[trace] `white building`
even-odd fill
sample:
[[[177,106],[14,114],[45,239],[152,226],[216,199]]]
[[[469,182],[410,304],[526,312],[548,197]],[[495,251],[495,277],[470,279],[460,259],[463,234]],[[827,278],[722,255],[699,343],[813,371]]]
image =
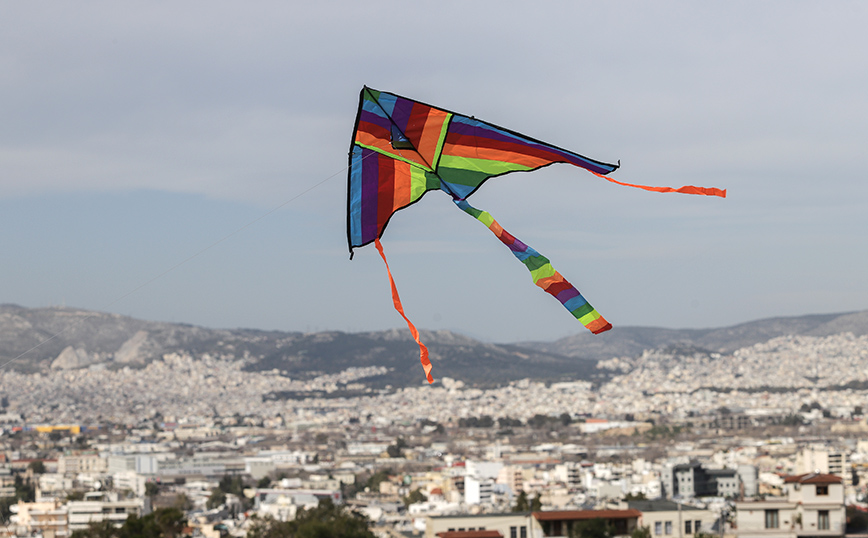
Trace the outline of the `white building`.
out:
[[[736,503],[737,517],[737,525],[736,534],[738,538],[760,538],[837,537],[844,535],[846,522],[843,481],[841,477],[829,474],[812,473],[787,477],[784,481],[785,496],[758,501]]]

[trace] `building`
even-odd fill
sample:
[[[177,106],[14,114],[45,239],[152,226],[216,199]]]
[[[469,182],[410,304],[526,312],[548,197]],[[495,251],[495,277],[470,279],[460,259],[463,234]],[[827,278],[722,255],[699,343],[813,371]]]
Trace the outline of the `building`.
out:
[[[427,518],[425,538],[434,538],[443,533],[449,532],[453,533],[475,531],[496,531],[506,538],[522,538],[537,537],[541,531],[539,525],[530,512],[512,512],[514,513],[472,515],[468,514],[445,516],[432,516]]]
[[[809,473],[784,478],[784,496],[758,501],[736,503],[737,526],[735,530],[737,538],[789,538],[840,537],[844,536],[846,523],[843,478],[831,474]]]
[[[742,482],[739,472],[734,469],[706,469],[698,462],[693,462],[666,467],[662,474],[662,480],[665,491],[665,495],[669,498],[677,497],[686,498],[708,496],[735,497],[740,495]]]
[[[832,474],[842,477],[845,485],[852,485],[852,475],[850,463],[848,455],[842,452],[829,450],[825,448],[806,448],[797,454],[796,463],[796,473],[813,473]]]
[[[76,452],[68,452],[58,458],[58,463],[57,472],[62,475],[67,474],[76,475],[80,473],[102,473],[107,471],[108,467],[106,458],[102,458],[97,452],[74,451]]]
[[[652,538],[663,538],[667,537],[678,538],[690,537],[700,532],[711,533],[717,520],[717,515],[710,510],[671,501],[662,500],[626,502],[630,509],[641,511],[642,515],[638,526],[649,528]]]
[[[40,535],[44,538],[64,538],[69,536],[67,510],[57,498],[38,502],[27,502],[19,501],[17,505],[17,515],[13,516],[16,529],[16,534],[20,536],[25,535],[33,536]]]
[[[144,499],[118,499],[116,495],[112,496],[98,492],[92,492],[85,495],[85,500],[79,501],[71,501],[67,503],[68,525],[70,533],[79,530],[86,530],[91,523],[99,523],[105,521],[110,521],[117,527],[121,527],[130,515],[141,517],[146,513]]]
[[[432,516],[427,519],[425,538],[434,538],[446,532],[464,532],[497,531],[506,538],[568,537],[572,530],[585,522],[596,520],[603,520],[605,524],[614,530],[614,536],[628,536],[637,528],[641,512],[631,509],[624,510],[560,510],[536,512],[519,512],[500,514],[492,514],[441,516]]]

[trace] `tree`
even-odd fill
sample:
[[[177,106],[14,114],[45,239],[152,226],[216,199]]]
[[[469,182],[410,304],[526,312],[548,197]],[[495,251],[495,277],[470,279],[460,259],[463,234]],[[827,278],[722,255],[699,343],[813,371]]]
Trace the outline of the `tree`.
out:
[[[649,526],[644,526],[638,527],[631,532],[631,538],[651,538],[651,531]]]
[[[257,488],[268,488],[271,484],[271,479],[267,476],[263,476],[257,483]]]
[[[225,492],[219,488],[213,489],[211,494],[206,502],[206,507],[209,509],[213,509],[225,504],[227,497]]]
[[[96,521],[89,524],[87,529],[73,531],[70,538],[118,538],[119,534],[119,529],[116,528],[112,522],[108,520]]]
[[[605,520],[601,518],[594,518],[592,519],[579,521],[574,524],[569,534],[570,538],[611,538],[614,534],[614,528]]]
[[[427,497],[421,492],[421,489],[417,488],[409,493],[406,497],[403,498],[403,502],[405,506],[417,503],[426,501]]]
[[[153,497],[160,493],[160,487],[158,483],[148,481],[145,485],[145,497]]]
[[[521,491],[517,497],[516,502],[512,509],[513,512],[525,512],[530,511],[530,504],[527,495],[524,491]]]
[[[330,499],[326,498],[320,501],[316,508],[309,510],[301,510],[294,521],[281,522],[270,518],[259,520],[253,523],[247,535],[248,538],[374,538],[375,536],[369,529],[368,521],[362,516],[356,513],[347,511],[344,507],[334,505]]]
[[[641,492],[635,494],[633,493],[629,493],[624,497],[624,501],[634,501],[647,500],[647,498],[645,494]]]
[[[539,493],[537,493],[530,502],[530,507],[531,511],[542,511],[542,506],[541,497]]]
[[[28,463],[28,468],[32,470],[34,474],[42,474],[46,472],[45,466],[42,460],[36,460]]]

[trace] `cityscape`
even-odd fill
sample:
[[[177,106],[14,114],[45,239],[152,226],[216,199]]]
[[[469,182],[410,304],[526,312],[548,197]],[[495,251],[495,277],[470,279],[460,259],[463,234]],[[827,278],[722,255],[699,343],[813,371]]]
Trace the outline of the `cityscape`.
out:
[[[729,351],[713,351],[688,345],[671,345],[598,361],[587,378],[519,379],[492,385],[444,377],[430,386],[422,382],[400,386],[376,384],[392,366],[358,366],[332,373],[293,377],[280,369],[249,370],[249,357],[217,352],[169,352],[144,364],[119,363],[106,354],[104,362],[81,365],[72,346],[45,360],[41,371],[0,371],[0,480],[4,536],[93,536],[100,524],[122,529],[129,522],[176,510],[179,534],[210,537],[276,535],[278,524],[304,521],[324,510],[339,510],[377,536],[469,537],[626,536],[653,538],[695,536],[838,536],[868,532],[868,419],[868,334],[841,333],[823,336],[788,335]]]

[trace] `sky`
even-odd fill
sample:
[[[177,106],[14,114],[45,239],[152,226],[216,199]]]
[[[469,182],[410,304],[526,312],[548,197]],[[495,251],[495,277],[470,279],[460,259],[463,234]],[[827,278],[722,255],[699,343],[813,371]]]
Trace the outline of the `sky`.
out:
[[[467,114],[621,167],[612,177],[624,182],[677,187],[687,184],[728,189],[727,199],[648,192],[614,185],[570,165],[557,165],[529,174],[512,174],[489,181],[470,201],[541,253],[615,326],[637,325],[676,328],[722,327],[765,317],[854,311],[868,309],[868,32],[868,4],[856,2],[540,2],[281,2],[265,0],[253,4],[215,1],[50,4],[0,3],[0,302],[32,307],[67,306],[209,327],[304,331],[372,331],[404,326],[392,303],[385,269],[373,246],[358,249],[350,262],[346,242],[346,165],[360,89],[365,85]],[[455,208],[446,194],[435,192],[392,218],[382,240],[408,316],[422,329],[447,329],[492,342],[551,340],[586,330],[556,301],[534,286],[527,272],[485,227]]]

